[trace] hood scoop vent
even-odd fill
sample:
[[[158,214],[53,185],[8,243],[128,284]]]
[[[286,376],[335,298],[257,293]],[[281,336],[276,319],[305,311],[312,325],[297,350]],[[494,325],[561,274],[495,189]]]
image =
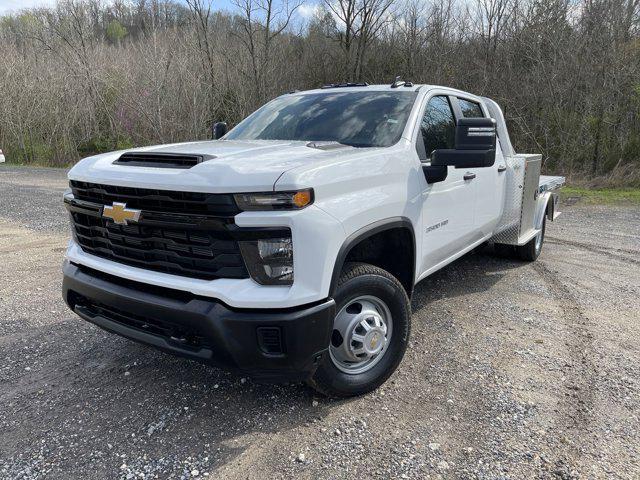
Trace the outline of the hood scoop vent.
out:
[[[209,160],[216,157],[209,155],[184,154],[157,152],[129,152],[121,155],[113,164],[118,165],[145,167],[165,168],[184,169],[188,169],[204,161]]]

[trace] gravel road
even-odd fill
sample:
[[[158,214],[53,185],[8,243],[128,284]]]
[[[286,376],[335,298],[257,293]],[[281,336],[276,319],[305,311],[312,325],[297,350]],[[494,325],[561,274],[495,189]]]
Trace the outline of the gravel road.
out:
[[[499,258],[486,251],[471,253],[419,284],[414,295],[412,344],[398,372],[378,391],[360,398],[337,402],[318,397],[303,385],[269,386],[159,352],[107,333],[80,320],[65,308],[60,295],[60,267],[67,238],[67,217],[60,198],[65,186],[65,171],[4,167],[0,167],[0,460],[0,479],[267,478],[478,478],[485,479],[560,478],[640,478],[640,208],[632,207],[566,205],[559,221],[549,225],[543,254],[531,265]]]

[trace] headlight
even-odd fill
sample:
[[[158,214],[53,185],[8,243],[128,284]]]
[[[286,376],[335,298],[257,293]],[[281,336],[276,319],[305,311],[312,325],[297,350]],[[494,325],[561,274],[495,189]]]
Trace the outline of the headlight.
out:
[[[291,238],[274,238],[272,239],[262,239],[251,241],[240,241],[240,248],[247,268],[252,278],[261,285],[292,285],[294,275],[293,260],[293,247]]]
[[[268,210],[292,210],[301,209],[313,203],[314,198],[312,189],[305,189],[303,190],[284,192],[244,193],[234,195],[237,204],[240,209],[245,211]]]

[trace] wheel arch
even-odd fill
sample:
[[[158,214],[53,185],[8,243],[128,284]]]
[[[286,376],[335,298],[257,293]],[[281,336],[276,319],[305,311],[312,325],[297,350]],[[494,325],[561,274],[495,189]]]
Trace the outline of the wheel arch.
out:
[[[329,293],[331,297],[335,294],[340,276],[345,263],[351,261],[351,257],[354,253],[358,253],[358,248],[365,248],[366,243],[379,239],[383,241],[391,238],[395,235],[399,235],[398,239],[404,238],[410,248],[408,255],[395,256],[393,261],[388,260],[378,257],[372,259],[362,258],[354,259],[354,261],[363,261],[385,269],[398,278],[410,298],[414,286],[416,259],[416,242],[413,224],[408,217],[393,217],[372,223],[360,229],[349,235],[342,245],[337,255],[332,274]],[[389,268],[389,264],[396,265],[398,268]]]
[[[539,197],[536,209],[535,222],[535,228],[538,229],[542,228],[542,224],[544,216],[546,215],[548,220],[553,221],[556,202],[555,197],[558,194],[551,192],[545,192]]]

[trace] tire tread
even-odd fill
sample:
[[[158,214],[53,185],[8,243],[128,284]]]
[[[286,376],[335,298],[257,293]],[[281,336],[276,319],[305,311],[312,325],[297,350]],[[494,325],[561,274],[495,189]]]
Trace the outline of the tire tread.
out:
[[[369,275],[373,275],[382,277],[393,283],[395,288],[403,294],[406,311],[411,314],[411,307],[409,299],[404,288],[398,279],[384,269],[370,264],[355,262],[350,262],[344,266],[337,285],[338,288],[351,280],[361,276]],[[373,390],[378,387],[388,379],[395,370],[393,367],[388,373],[377,380],[374,385],[365,386],[361,391],[352,393],[345,393],[337,390],[328,383],[324,382],[323,376],[315,375],[307,380],[307,384],[316,391],[325,396],[331,398],[345,398],[366,393]],[[406,334],[408,339],[410,332],[410,322],[408,323]]]

